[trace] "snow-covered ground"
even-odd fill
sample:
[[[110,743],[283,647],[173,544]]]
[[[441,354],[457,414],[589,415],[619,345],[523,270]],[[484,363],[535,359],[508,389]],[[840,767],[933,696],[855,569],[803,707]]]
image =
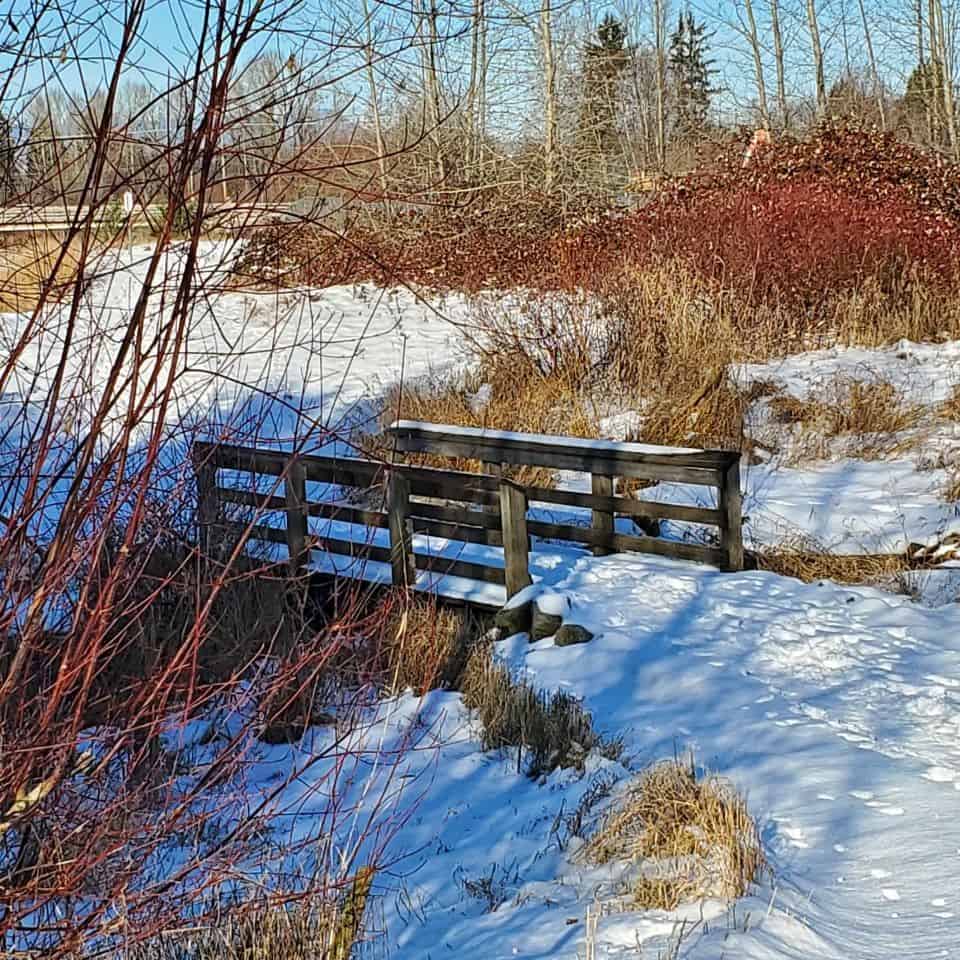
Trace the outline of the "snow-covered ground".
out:
[[[550,638],[531,645],[524,634],[498,643],[497,654],[545,689],[565,689],[581,697],[602,731],[624,736],[628,767],[592,757],[585,776],[559,771],[540,784],[517,772],[517,756],[483,752],[457,694],[434,692],[419,701],[408,693],[394,707],[395,723],[433,727],[436,746],[410,757],[406,773],[432,777],[429,789],[396,843],[411,855],[399,879],[379,882],[392,957],[500,960],[516,957],[568,960],[585,956],[585,917],[594,889],[571,858],[565,821],[598,776],[625,783],[633,769],[692,747],[700,763],[742,789],[759,824],[771,871],[749,897],[733,906],[712,902],[671,912],[619,913],[601,918],[596,937],[597,957],[664,956],[683,929],[682,957],[833,960],[959,956],[960,945],[960,608],[953,604],[932,611],[878,590],[802,583],[765,573],[721,574],[701,566],[635,556],[582,559],[554,589],[570,599],[570,618],[598,634],[586,645],[558,648]],[[297,761],[298,747],[265,750],[263,770],[278,769]],[[491,878],[492,904],[472,882]]]
[[[338,430],[369,413],[365,406],[402,377],[415,377],[443,367],[461,354],[463,343],[457,327],[467,319],[469,306],[462,298],[446,297],[442,309],[402,288],[383,290],[367,285],[268,292],[231,290],[226,269],[237,251],[224,243],[203,243],[189,332],[178,360],[171,427],[181,423],[209,423],[220,429],[254,432],[265,443],[311,435],[319,444],[323,428]],[[62,412],[69,428],[80,431],[102,394],[137,292],[144,283],[152,247],[138,246],[113,252],[85,293],[67,357],[67,409]],[[63,350],[69,319],[69,303],[50,308],[28,340],[2,401],[4,413],[18,413],[24,402],[47,397]],[[157,352],[151,338],[170,317],[170,301],[179,279],[182,252],[174,246],[168,254],[152,294],[148,313],[143,381],[152,371]],[[0,343],[8,352],[22,335],[29,317],[3,313],[0,317]],[[116,411],[117,420],[126,412],[123,404]]]
[[[192,429],[268,445],[308,437],[307,449],[316,450],[330,443],[330,430],[342,436],[375,415],[376,403],[388,385],[438,372],[464,361],[474,304],[456,294],[430,301],[402,288],[383,290],[368,284],[274,293],[230,290],[223,269],[235,252],[222,243],[203,244],[199,292],[177,372],[168,431],[173,436]],[[846,459],[789,466],[780,459],[744,467],[746,541],[754,546],[806,538],[836,552],[896,552],[911,542],[927,542],[958,526],[957,507],[942,498],[948,475],[943,464],[960,451],[960,428],[941,425],[922,443],[923,454],[870,462]],[[908,400],[931,406],[943,402],[960,379],[960,343],[929,345],[903,343],[885,350],[843,349],[810,352],[773,363],[745,366],[732,373],[737,382],[772,381],[788,394],[804,399],[823,379],[840,374],[860,379],[883,379],[900,386]],[[102,393],[135,292],[146,274],[149,246],[117,251],[119,271],[92,284],[86,293],[68,357],[66,395],[58,412],[65,434],[80,435]],[[30,338],[0,401],[5,446],[16,448],[31,420],[23,411],[47,396],[61,355],[69,312],[65,304],[46,313],[39,332]],[[148,327],[157,328],[169,315],[169,297],[177,281],[179,252],[172,249],[153,297]],[[644,495],[684,502],[708,503],[713,492],[687,486],[665,485]],[[17,342],[27,318],[0,314],[0,342],[6,350]],[[523,300],[500,296],[486,299],[515,314],[522,323]],[[605,420],[613,434],[637,420],[631,410]],[[127,407],[120,401],[113,415],[119,424]]]
[[[403,858],[394,873],[377,878],[393,956],[408,958],[573,958],[585,955],[585,911],[593,897],[588,880],[570,860],[563,821],[598,776],[624,781],[643,764],[692,748],[700,762],[745,790],[773,870],[747,899],[733,906],[710,903],[669,914],[627,913],[600,919],[597,957],[667,956],[681,933],[679,957],[772,959],[960,957],[960,605],[925,608],[902,596],[871,589],[803,583],[763,573],[721,574],[709,568],[633,555],[599,558],[542,545],[533,568],[570,601],[571,618],[598,634],[588,645],[562,648],[516,636],[497,645],[497,654],[546,689],[566,689],[582,698],[601,731],[625,738],[627,766],[591,757],[586,776],[560,771],[539,784],[517,773],[517,758],[484,751],[457,694],[406,695],[381,707],[394,733],[430,730],[430,743],[405,757],[405,779],[427,789],[391,852]],[[362,286],[268,294],[213,290],[195,315],[177,385],[178,415],[186,422],[232,422],[238,439],[253,424],[259,442],[285,442],[318,424],[341,425],[366,416],[385,386],[457,361],[471,304],[449,297],[439,309],[407,292]],[[913,456],[887,461],[752,465],[745,472],[747,531],[756,544],[802,533],[841,551],[892,550],[941,533],[954,522],[955,505],[943,501],[944,469],[923,469]],[[959,344],[808,355],[743,374],[777,381],[800,397],[812,378],[835,368],[856,375],[872,364],[887,380],[908,379],[927,404],[943,401],[952,389]],[[91,287],[77,337],[93,347],[83,367],[71,368],[80,426],[109,366],[129,295],[124,273]],[[45,316],[43,337],[29,348],[3,400],[8,419],[49,388],[66,318],[60,308]],[[252,780],[270,791],[280,770],[322,748],[330,730],[317,727],[296,747],[261,747]],[[311,815],[319,796],[299,780],[284,801],[283,830]],[[23,318],[0,316],[3,344],[14,343]],[[132,283],[141,275],[143,250],[133,249]],[[492,904],[474,895],[480,887],[492,891]],[[211,245],[203,253],[214,263],[220,252]],[[662,485],[653,495],[679,495]]]

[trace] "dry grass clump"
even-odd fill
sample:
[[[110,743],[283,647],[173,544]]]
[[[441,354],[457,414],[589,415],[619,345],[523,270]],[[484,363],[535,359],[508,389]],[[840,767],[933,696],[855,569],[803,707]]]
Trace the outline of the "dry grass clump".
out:
[[[391,597],[383,627],[381,651],[385,659],[386,688],[393,694],[411,688],[417,696],[437,688],[451,689],[457,686],[468,659],[472,639],[479,633],[479,626],[474,616],[466,610],[441,606],[434,597]]]
[[[79,240],[64,251],[64,244],[55,234],[45,232],[19,237],[13,242],[0,246],[0,312],[25,312],[35,309],[46,284],[50,285],[49,299],[55,303],[75,280],[79,263]]]
[[[641,428],[629,434],[626,439],[670,446],[688,446],[702,448],[741,449],[747,445],[745,418],[753,398],[750,393],[738,389],[726,375],[724,370],[709,369],[704,372],[702,384],[697,380],[678,380],[678,396],[672,400],[667,392],[659,393],[647,400]]]
[[[924,412],[923,407],[905,401],[893,383],[881,380],[866,381],[839,375],[827,381],[810,397],[802,399],[787,395],[774,396],[769,402],[771,412],[781,423],[802,425],[806,442],[801,445],[804,455],[829,455],[829,441],[843,437],[856,439],[855,454],[862,459],[882,459],[912,446],[915,439],[897,436],[919,425]]]
[[[698,780],[694,769],[674,759],[650,766],[636,781],[596,833],[582,846],[578,856],[596,865],[625,860],[636,864],[640,872],[631,890],[635,904],[644,908],[671,910],[686,901],[713,898],[732,900],[745,894],[765,865],[758,830],[742,798],[729,783],[713,777]]]
[[[940,405],[939,412],[945,419],[953,421],[960,422],[960,383],[953,388],[949,397]]]
[[[946,486],[943,492],[944,499],[948,502],[955,502],[960,501],[960,469],[955,468],[950,472]]]
[[[623,749],[619,741],[606,740],[594,731],[591,717],[574,697],[562,691],[550,693],[536,689],[527,683],[513,677],[506,667],[494,661],[488,648],[477,648],[470,657],[460,684],[465,706],[477,712],[483,729],[481,738],[484,749],[501,749],[509,747],[526,747],[529,753],[528,775],[535,777],[547,774],[557,768],[582,768],[585,757],[592,749],[599,749],[605,757],[617,758]]]
[[[909,561],[906,555],[890,554],[833,554],[815,541],[799,536],[792,541],[751,554],[751,562],[758,569],[801,580],[808,583],[824,580],[847,584],[868,583],[884,583],[901,576],[909,567]]]
[[[182,933],[159,937],[133,947],[129,954],[130,960],[281,960],[349,960],[356,946],[364,938],[364,919],[373,879],[373,870],[366,867],[360,869],[339,902],[317,898],[303,902],[256,909],[239,913],[214,926],[189,929]]]

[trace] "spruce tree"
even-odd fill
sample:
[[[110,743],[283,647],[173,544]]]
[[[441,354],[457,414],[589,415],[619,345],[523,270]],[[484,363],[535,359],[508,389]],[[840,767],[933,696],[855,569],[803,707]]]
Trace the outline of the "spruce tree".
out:
[[[669,62],[675,88],[678,133],[684,137],[701,133],[705,127],[712,94],[716,92],[711,83],[711,76],[716,72],[713,68],[714,61],[707,57],[710,36],[706,32],[705,25],[696,21],[691,11],[688,9],[680,14],[677,28],[671,38]]]
[[[579,149],[589,157],[606,159],[618,149],[617,129],[621,95],[621,78],[630,61],[631,53],[624,23],[608,13],[597,28],[596,40],[589,41],[585,46],[583,70],[583,91],[578,126],[577,140]]]

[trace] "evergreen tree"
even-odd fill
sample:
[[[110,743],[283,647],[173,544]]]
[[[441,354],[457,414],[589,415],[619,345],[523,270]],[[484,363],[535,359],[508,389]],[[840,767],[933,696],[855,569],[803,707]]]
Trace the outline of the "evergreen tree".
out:
[[[632,53],[623,22],[608,13],[599,25],[596,40],[587,42],[584,53],[582,102],[579,117],[577,141],[581,151],[603,158],[608,157],[618,149],[617,125],[621,106],[621,78],[630,61]]]
[[[901,104],[904,118],[914,137],[940,147],[947,145],[948,119],[945,92],[946,78],[943,64],[938,60],[919,62],[909,77]]]
[[[691,11],[688,9],[680,14],[677,28],[671,38],[669,62],[675,88],[678,133],[683,137],[700,133],[705,128],[711,97],[717,91],[712,87],[710,78],[716,72],[713,68],[714,61],[707,56],[710,37],[703,23],[697,23]]]

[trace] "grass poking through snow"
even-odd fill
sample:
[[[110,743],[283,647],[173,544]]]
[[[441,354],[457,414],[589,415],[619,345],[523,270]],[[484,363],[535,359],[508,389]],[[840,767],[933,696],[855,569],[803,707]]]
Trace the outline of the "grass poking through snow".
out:
[[[482,727],[481,739],[484,749],[518,748],[518,766],[521,748],[528,750],[527,772],[532,778],[544,775],[557,768],[582,768],[586,755],[595,748],[607,757],[615,760],[623,750],[621,741],[604,739],[594,730],[591,716],[572,695],[561,691],[551,693],[539,690],[513,676],[507,667],[494,661],[488,648],[477,647],[468,661],[461,687],[465,706],[476,711]]]
[[[594,834],[578,852],[580,858],[595,865],[627,860],[638,867],[631,891],[635,905],[645,908],[671,910],[683,902],[709,898],[732,900],[745,894],[765,866],[758,830],[742,798],[729,783],[715,777],[698,778],[693,768],[673,759],[651,766],[637,778]]]

